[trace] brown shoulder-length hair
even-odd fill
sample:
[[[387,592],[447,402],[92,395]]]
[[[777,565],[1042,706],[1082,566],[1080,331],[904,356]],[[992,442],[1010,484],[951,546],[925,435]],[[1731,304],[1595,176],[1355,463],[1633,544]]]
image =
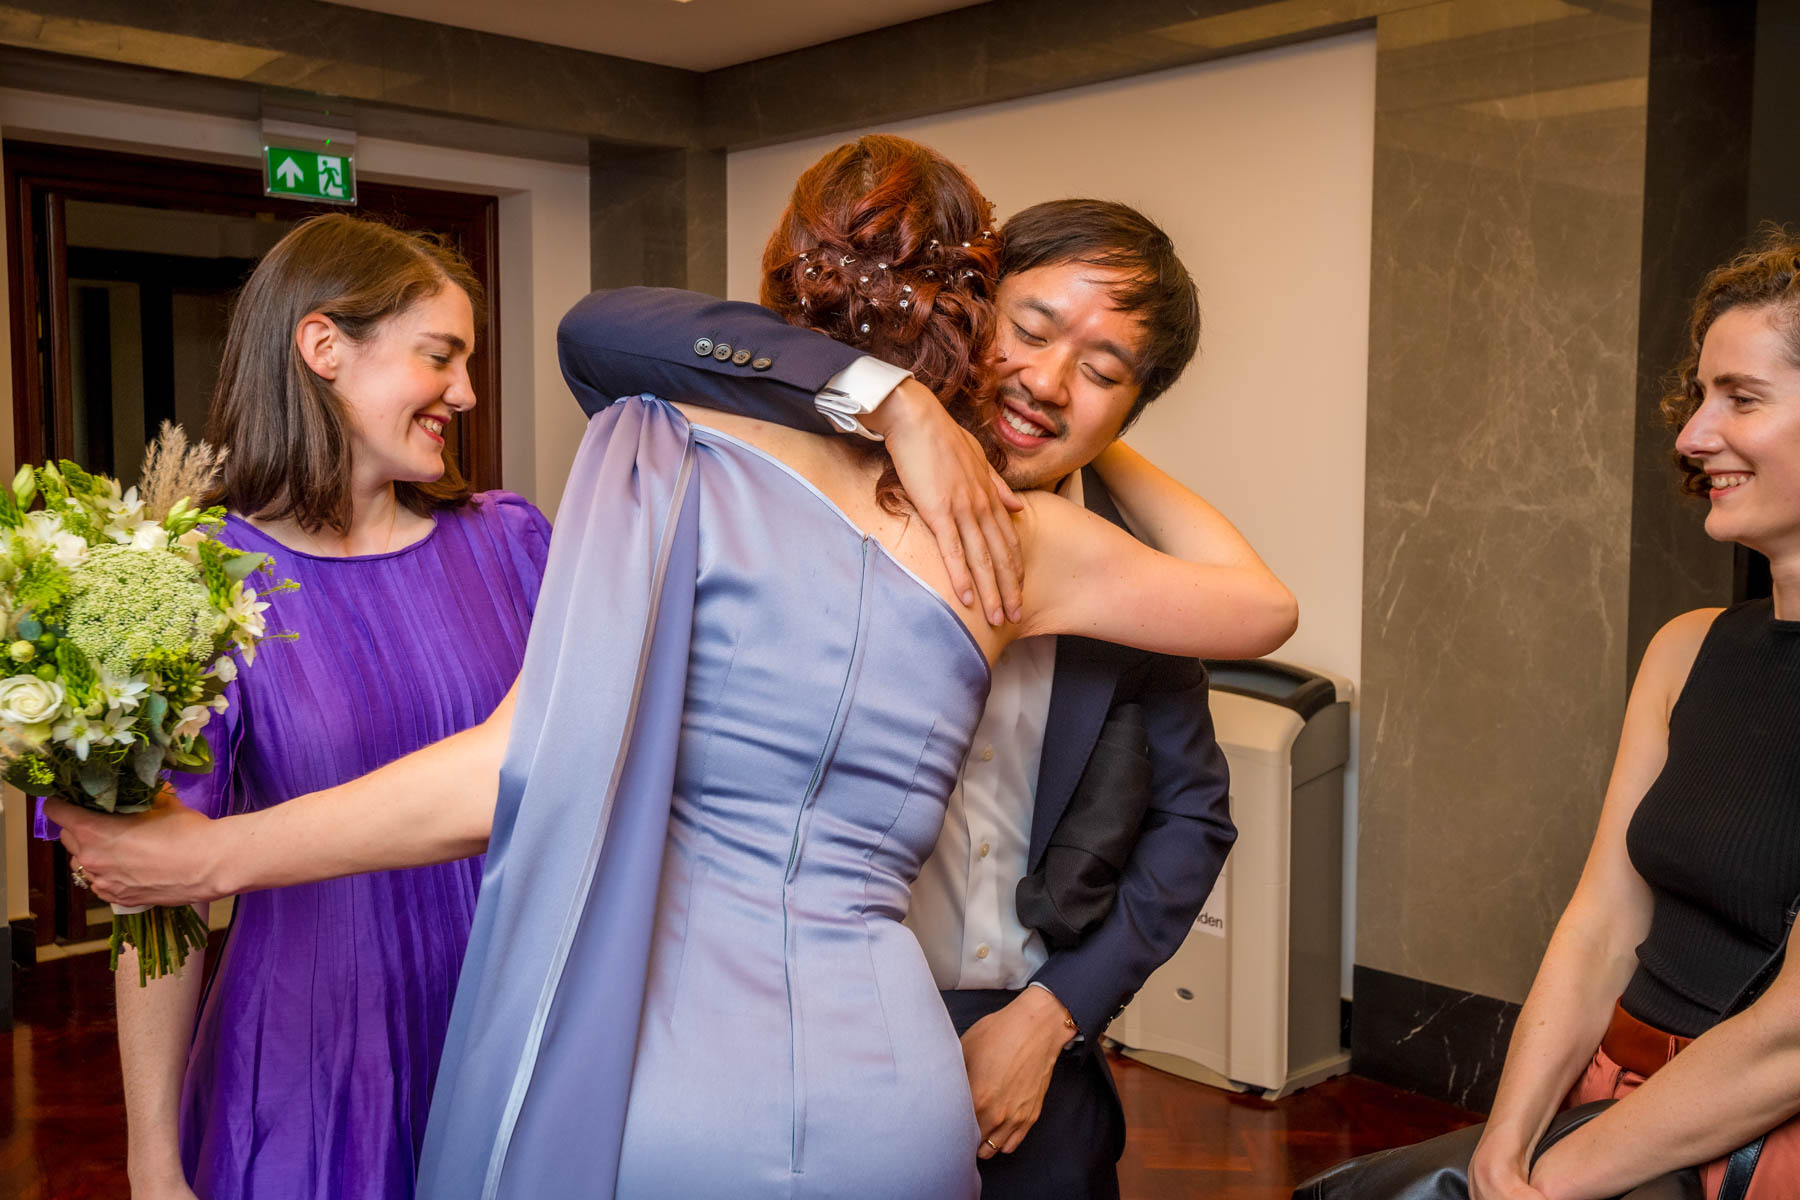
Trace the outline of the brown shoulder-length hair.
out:
[[[218,490],[210,499],[242,513],[271,520],[292,519],[310,533],[325,528],[347,533],[352,515],[350,438],[344,402],[332,385],[309,368],[295,346],[297,325],[311,312],[323,313],[352,341],[368,341],[385,321],[452,284],[468,294],[479,328],[484,297],[480,282],[463,256],[433,236],[404,232],[372,220],[331,213],[307,219],[286,235],[261,261],[242,290],[233,312],[208,421],[207,440],[229,451]],[[429,483],[396,481],[396,499],[416,514],[466,504],[472,492],[446,446],[443,476]]]
[[[763,254],[761,301],[793,324],[807,326],[907,370],[935,393],[955,420],[978,439],[995,470],[1004,467],[1005,455],[991,428],[996,412],[992,352],[995,324],[993,297],[1000,257],[990,204],[964,172],[927,146],[893,135],[869,135],[832,150],[800,176]],[[906,498],[890,462],[877,485],[877,499],[888,511],[900,511]],[[869,453],[886,458],[880,443],[867,443]]]
[[[1699,357],[1707,333],[1714,322],[1726,312],[1739,307],[1772,309],[1786,340],[1788,357],[1800,366],[1800,238],[1780,226],[1765,225],[1759,242],[1729,263],[1714,269],[1706,278],[1693,305],[1689,323],[1687,352],[1660,404],[1665,421],[1677,429],[1685,425],[1704,400],[1704,391],[1699,379]],[[1675,452],[1674,457],[1681,474],[1681,491],[1694,495],[1706,495],[1710,486],[1706,473],[1697,462]]]

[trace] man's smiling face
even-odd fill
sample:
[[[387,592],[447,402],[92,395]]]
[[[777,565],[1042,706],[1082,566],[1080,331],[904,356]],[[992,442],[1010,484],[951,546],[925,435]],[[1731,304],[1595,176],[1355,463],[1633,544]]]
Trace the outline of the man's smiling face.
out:
[[[1017,489],[1050,486],[1092,461],[1119,434],[1138,396],[1138,363],[1145,327],[1134,315],[1114,307],[1112,292],[1133,278],[1125,269],[1070,262],[1026,269],[1001,277],[997,293],[998,398],[1002,407],[995,428],[1008,453],[1007,482]]]

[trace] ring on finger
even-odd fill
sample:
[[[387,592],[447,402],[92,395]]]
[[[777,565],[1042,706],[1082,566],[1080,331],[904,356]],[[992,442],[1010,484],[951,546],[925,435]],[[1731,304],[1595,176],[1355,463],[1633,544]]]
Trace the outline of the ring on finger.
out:
[[[84,866],[79,863],[74,863],[71,867],[71,877],[74,884],[78,887],[91,890],[91,883]]]
[[[1000,1150],[999,1146],[993,1141],[991,1137],[984,1137],[982,1140],[984,1144],[996,1153]]]

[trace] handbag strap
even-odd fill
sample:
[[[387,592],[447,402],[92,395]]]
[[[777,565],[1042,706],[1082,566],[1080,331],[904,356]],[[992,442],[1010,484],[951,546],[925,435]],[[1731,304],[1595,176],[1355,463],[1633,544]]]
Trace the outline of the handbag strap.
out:
[[[1729,1018],[1742,1012],[1758,999],[1772,982],[1781,968],[1797,916],[1800,912],[1800,895],[1786,909],[1783,935],[1778,944],[1728,1006],[1722,1016]],[[1720,1191],[1716,1200],[1745,1200],[1766,1139],[1766,1133],[1735,1151],[1728,1157]]]

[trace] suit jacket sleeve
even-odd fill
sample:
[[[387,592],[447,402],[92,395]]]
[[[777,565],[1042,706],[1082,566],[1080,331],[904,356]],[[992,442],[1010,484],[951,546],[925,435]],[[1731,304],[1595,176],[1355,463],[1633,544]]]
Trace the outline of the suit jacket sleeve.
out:
[[[1137,700],[1144,709],[1152,768],[1152,798],[1139,838],[1120,878],[1116,902],[1102,924],[1077,945],[1051,954],[1033,978],[1055,993],[1092,1043],[1154,971],[1180,948],[1216,880],[1237,833],[1229,815],[1227,766],[1214,734],[1204,669],[1195,661],[1153,655],[1147,667],[1140,695],[1117,697]]]
[[[649,393],[668,400],[689,402],[812,432],[831,434],[838,432],[814,407],[814,397],[833,376],[864,355],[820,333],[790,325],[767,308],[676,289],[637,287],[592,293],[576,304],[558,327],[558,350],[564,378],[589,417],[623,396]],[[721,361],[709,352],[718,345],[729,346],[734,354]],[[749,351],[749,361],[734,363],[741,351]],[[699,353],[703,339],[709,353]],[[768,360],[760,371],[753,364]]]

